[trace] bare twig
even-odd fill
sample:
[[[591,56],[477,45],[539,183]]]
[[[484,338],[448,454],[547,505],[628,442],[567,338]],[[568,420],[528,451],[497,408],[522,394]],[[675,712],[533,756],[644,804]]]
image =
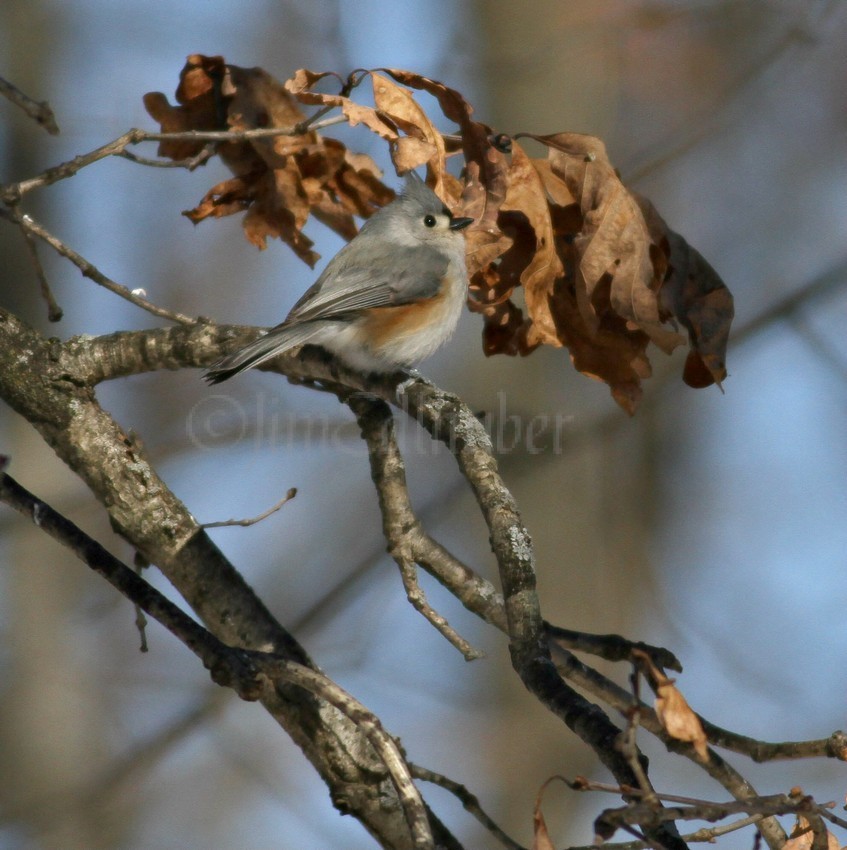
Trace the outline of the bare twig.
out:
[[[184,168],[190,172],[209,161],[217,153],[214,144],[210,143],[204,146],[195,156],[175,160],[165,159],[155,159],[141,156],[126,150],[119,151],[115,155],[126,159],[136,164],[158,168]]]
[[[462,784],[450,779],[443,775],[413,763],[409,763],[409,768],[413,777],[439,786],[453,794],[462,804],[466,810],[509,850],[525,850],[525,848],[509,837],[482,808],[477,797]]]
[[[160,162],[153,160],[146,160],[127,152],[127,148],[144,142],[157,141],[188,141],[207,142],[248,141],[254,139],[273,138],[282,135],[298,135],[305,131],[302,127],[314,131],[347,121],[342,114],[311,124],[307,121],[300,124],[284,128],[260,128],[248,130],[204,131],[189,131],[174,133],[152,132],[134,128],[100,147],[51,168],[34,177],[0,187],[0,201],[7,204],[17,202],[25,195],[34,190],[73,176],[85,167],[110,156],[119,156],[148,165],[154,164],[162,166]],[[210,157],[204,149],[194,157],[170,163],[166,167],[184,167],[192,169]]]
[[[106,276],[87,260],[47,230],[26,213],[18,217],[17,221],[24,232],[39,238],[52,247],[56,252],[70,260],[80,270],[83,275],[106,289],[155,316],[183,324],[194,324],[196,320],[179,312],[160,307]],[[0,214],[15,220],[15,216],[0,209]]]
[[[255,517],[247,519],[234,519],[200,524],[203,529],[237,526],[244,527],[249,527],[262,521],[278,511],[287,503],[297,496],[297,488],[290,488],[287,492],[285,496],[270,508]]]
[[[830,816],[826,809],[834,803],[818,804],[799,789],[793,789],[789,795],[754,796],[748,799],[719,803],[685,796],[626,788],[577,777],[573,780],[563,779],[572,789],[580,791],[597,791],[618,795],[625,792],[643,801],[637,807],[651,806],[657,811],[656,800],[688,807],[675,809],[681,812],[680,818],[688,820],[700,818],[713,821],[739,813],[749,813],[749,817],[728,825],[702,830],[683,837],[687,840],[711,841],[718,835],[737,830],[753,824],[760,824],[764,817],[792,813],[802,815],[811,825],[813,821],[817,823],[816,835],[827,833],[821,819]],[[607,820],[623,817],[627,822],[643,824],[641,819],[629,819],[622,808],[607,811],[600,817]]]
[[[82,169],[102,159],[118,154],[131,144],[143,141],[144,135],[142,131],[133,129],[112,141],[93,150],[53,167],[34,177],[15,183],[0,187],[0,200],[7,204],[16,202],[35,189],[50,185],[59,181],[73,176]]]
[[[475,648],[454,629],[445,618],[432,608],[418,582],[415,565],[413,561],[398,554],[395,559],[399,567],[403,584],[407,598],[413,607],[453,646],[462,654],[466,661],[471,661],[485,656],[483,652]]]
[[[60,131],[51,108],[46,101],[38,102],[28,96],[7,80],[0,78],[0,93],[21,109],[30,117],[43,127],[50,135],[58,135]]]
[[[638,824],[644,827],[651,824],[680,820],[705,820],[712,821],[724,818],[734,814],[751,814],[773,816],[789,814],[815,815],[817,807],[813,800],[806,798],[796,800],[787,795],[771,795],[757,797],[745,800],[716,803],[704,801],[688,806],[657,807],[646,802],[604,811],[595,822],[599,834],[608,835],[626,824]]]
[[[39,281],[41,294],[47,305],[48,311],[48,321],[57,322],[63,318],[63,311],[56,301],[53,294],[40,259],[33,234],[28,231],[22,221],[23,217],[16,205],[10,212],[19,226],[27,248],[36,276]]]
[[[618,747],[627,760],[637,780],[639,788],[645,801],[656,805],[659,799],[648,778],[642,762],[643,756],[639,753],[637,745],[637,731],[640,715],[640,709],[636,707],[629,712],[626,730],[618,738]]]

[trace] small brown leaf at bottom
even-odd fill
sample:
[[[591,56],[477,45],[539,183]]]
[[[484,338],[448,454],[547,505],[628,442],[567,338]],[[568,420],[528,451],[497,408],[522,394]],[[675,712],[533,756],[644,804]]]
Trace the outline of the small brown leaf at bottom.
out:
[[[708,741],[699,718],[690,707],[681,693],[670,680],[658,686],[655,708],[659,720],[669,735],[679,740],[691,743],[702,760],[709,761]]]
[[[810,850],[814,841],[814,834],[807,819],[800,814],[787,842],[783,846],[783,850]],[[840,843],[836,837],[827,830],[827,850],[842,850]]]
[[[708,741],[699,718],[690,707],[681,693],[674,685],[674,680],[669,678],[653,662],[647,653],[639,649],[633,649],[632,658],[638,669],[645,677],[656,694],[655,709],[659,722],[670,736],[679,740],[691,743],[702,760],[709,761]]]
[[[541,807],[543,796],[548,785],[555,780],[559,780],[568,785],[567,781],[561,776],[555,775],[548,778],[542,785],[536,797],[533,814],[534,836],[533,841],[532,850],[555,850],[554,845],[548,831]]]

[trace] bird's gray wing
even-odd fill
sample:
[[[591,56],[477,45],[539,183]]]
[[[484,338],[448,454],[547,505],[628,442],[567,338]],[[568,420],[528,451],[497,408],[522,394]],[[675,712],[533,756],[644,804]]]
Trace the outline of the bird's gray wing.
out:
[[[245,370],[256,366],[285,352],[294,347],[308,343],[320,333],[322,322],[289,326],[279,326],[235,352],[214,363],[206,372],[205,379],[209,384],[217,384]]]
[[[317,281],[294,306],[283,324],[288,325],[318,319],[340,319],[349,314],[373,307],[399,306],[434,297],[438,294],[450,261],[436,248],[426,245],[412,247],[402,246],[382,249],[365,260],[356,252],[342,250],[333,260]]]

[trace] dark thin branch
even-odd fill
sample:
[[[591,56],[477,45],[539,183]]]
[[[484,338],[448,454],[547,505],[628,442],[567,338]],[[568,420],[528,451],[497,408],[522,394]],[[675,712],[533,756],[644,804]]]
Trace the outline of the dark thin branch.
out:
[[[738,800],[743,800],[757,797],[758,793],[753,785],[714,750],[709,749],[709,759],[705,762],[700,759],[692,745],[678,740],[667,734],[659,722],[653,709],[643,703],[636,703],[630,693],[585,665],[569,652],[561,647],[554,647],[554,657],[559,671],[570,681],[617,709],[624,717],[628,717],[632,710],[639,709],[639,724],[660,740],[670,752],[679,754],[694,762]],[[771,818],[762,822],[761,828],[770,846],[780,848],[786,839],[784,831],[777,821]]]
[[[435,848],[426,808],[412,780],[403,755],[391,737],[385,733],[378,719],[354,698],[322,674],[305,666],[267,653],[233,649],[217,639],[75,525],[22,487],[6,473],[0,475],[0,499],[25,516],[29,516],[36,525],[72,552],[125,596],[154,618],[197,655],[217,684],[232,688],[245,700],[258,700],[263,686],[261,673],[275,681],[292,683],[309,691],[337,708],[363,732],[380,757],[398,792],[411,832],[414,848]],[[6,461],[0,460],[1,471]]]
[[[144,157],[127,150],[118,151],[115,155],[140,165],[157,168],[183,168],[189,171],[193,171],[210,160],[217,153],[214,144],[210,143],[205,146],[194,156],[176,160],[164,159],[156,159]]]
[[[28,96],[11,83],[0,77],[0,95],[4,96],[14,104],[23,110],[26,114],[40,125],[51,135],[58,135],[60,131],[52,109],[46,101],[38,102]]]
[[[73,176],[86,167],[111,156],[120,156],[131,160],[140,161],[145,165],[152,164],[132,154],[127,154],[127,148],[148,141],[177,141],[220,142],[272,138],[282,135],[300,135],[308,129],[315,130],[345,122],[347,117],[339,115],[309,125],[308,119],[300,125],[283,128],[261,128],[249,130],[207,131],[190,131],[174,133],[151,132],[133,128],[112,141],[93,150],[46,170],[37,176],[0,187],[0,202],[9,204],[18,202],[22,197],[35,189],[50,185]],[[182,162],[185,168],[194,168],[199,164],[194,156]],[[203,154],[204,160],[209,157]]]
[[[678,820],[704,820],[712,822],[736,814],[776,816],[790,814],[801,814],[805,817],[817,817],[817,804],[809,797],[797,799],[789,795],[780,794],[753,798],[746,800],[716,803],[703,801],[693,805],[661,807],[645,802],[631,804],[627,807],[605,810],[595,821],[595,828],[599,836],[609,837],[622,826],[636,824],[642,827]]]
[[[517,843],[506,834],[482,808],[477,797],[462,784],[450,779],[445,776],[410,762],[409,766],[412,776],[418,779],[432,783],[450,792],[462,803],[463,807],[499,841],[509,850],[527,850],[523,846]]]
[[[615,634],[601,635],[584,633],[558,627],[545,622],[545,627],[549,638],[567,649],[589,653],[609,661],[631,661],[633,649],[646,653],[657,666],[682,672],[682,665],[673,653],[663,647],[654,647],[644,643],[631,641]]]
[[[24,488],[3,471],[0,475],[0,499],[29,519],[39,528],[68,549],[146,613],[155,619],[198,656],[216,683],[235,689],[244,700],[258,700],[260,690],[256,678],[256,672],[244,654],[230,649],[149,584],[129,567],[121,562],[74,524]],[[0,471],[6,466],[6,459],[0,457]]]

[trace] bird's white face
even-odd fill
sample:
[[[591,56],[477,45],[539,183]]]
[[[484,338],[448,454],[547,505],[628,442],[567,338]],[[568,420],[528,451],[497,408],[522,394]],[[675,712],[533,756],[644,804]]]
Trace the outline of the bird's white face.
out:
[[[412,222],[414,231],[418,239],[427,242],[449,240],[448,244],[461,237],[459,232],[451,229],[452,217],[447,210],[436,212],[427,211],[420,213]]]
[[[385,238],[399,245],[418,246],[422,244],[441,246],[451,252],[454,246],[464,244],[460,231],[451,229],[452,218],[446,209],[435,211],[421,208],[416,205],[407,205],[406,207],[393,210],[391,215],[385,216],[380,224]]]

